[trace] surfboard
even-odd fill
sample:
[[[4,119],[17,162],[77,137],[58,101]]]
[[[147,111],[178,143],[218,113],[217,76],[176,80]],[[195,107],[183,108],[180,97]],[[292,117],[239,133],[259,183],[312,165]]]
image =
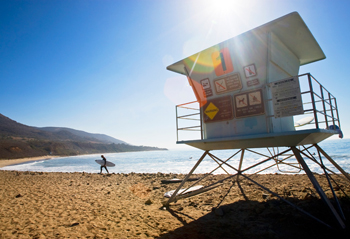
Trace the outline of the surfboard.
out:
[[[201,185],[196,185],[198,186],[194,186],[187,189],[187,191],[186,188],[183,188],[178,191],[177,195],[179,194],[186,190],[186,192],[185,193],[185,194],[188,193],[195,191],[204,187]],[[165,193],[164,196],[165,197],[170,198],[173,194],[175,191],[176,190],[172,190],[170,191]]]
[[[109,161],[106,161],[106,166],[110,167],[114,167],[115,165],[115,164]],[[102,166],[104,165],[104,160],[96,160],[94,161]]]
[[[161,180],[161,183],[165,184],[174,183],[178,183],[183,181],[183,179],[173,178],[174,179],[169,179]],[[196,181],[200,178],[191,178],[186,181]]]
[[[337,131],[339,136],[339,138],[343,138],[343,133],[342,132],[337,125],[330,125],[328,129]]]
[[[294,127],[299,127],[307,124],[314,120],[314,117],[310,116],[303,118],[299,120],[296,122],[295,121]]]

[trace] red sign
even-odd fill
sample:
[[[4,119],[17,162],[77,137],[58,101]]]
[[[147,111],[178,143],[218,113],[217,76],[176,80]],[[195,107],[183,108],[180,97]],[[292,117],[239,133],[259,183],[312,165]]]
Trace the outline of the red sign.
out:
[[[215,89],[217,94],[220,94],[225,93],[231,91],[238,90],[242,89],[242,85],[241,80],[239,73],[235,73],[228,76],[214,80]]]
[[[219,51],[213,52],[212,55],[212,59],[216,75],[219,76],[232,72],[234,70],[230,54],[228,48],[224,48]]]

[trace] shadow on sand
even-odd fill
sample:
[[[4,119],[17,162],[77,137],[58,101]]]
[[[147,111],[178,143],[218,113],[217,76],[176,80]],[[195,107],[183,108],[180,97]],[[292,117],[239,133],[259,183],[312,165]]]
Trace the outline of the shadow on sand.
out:
[[[192,204],[184,205],[180,206],[176,205],[168,207],[168,212],[180,222],[183,226],[173,231],[169,231],[159,237],[163,239],[168,238],[177,238],[188,239],[201,238],[205,239],[214,238],[218,238],[222,239],[229,238],[294,238],[348,238],[350,231],[350,201],[348,197],[340,198],[340,202],[345,216],[348,220],[345,222],[347,226],[345,230],[337,228],[337,224],[321,200],[315,198],[306,200],[300,200],[292,198],[287,199],[334,228],[329,228],[302,213],[284,202],[277,199],[273,199],[263,202],[251,201],[244,195],[244,200],[238,201],[234,203],[225,205],[219,205],[215,207],[207,214],[195,220],[191,216],[191,211],[183,212],[184,207],[192,207],[191,210],[197,210],[207,205]],[[185,221],[192,221],[188,223]]]

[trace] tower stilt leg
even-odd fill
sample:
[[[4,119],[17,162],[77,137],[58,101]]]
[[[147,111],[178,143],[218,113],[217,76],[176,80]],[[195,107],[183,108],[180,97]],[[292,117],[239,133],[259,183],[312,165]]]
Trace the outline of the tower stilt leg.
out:
[[[350,181],[350,177],[349,174],[346,173],[332,158],[321,148],[316,144],[314,145],[317,149],[317,150],[323,154],[337,169]]]
[[[239,165],[237,177],[237,183],[239,180],[239,176],[241,173],[243,161],[245,149],[242,149],[240,160]]]
[[[345,229],[345,225],[343,221],[325,194],[318,182],[309,168],[300,154],[300,152],[295,146],[291,147],[291,148],[297,160],[302,166],[304,170],[309,178],[311,182],[323,201],[324,201],[339,224],[341,228]]]
[[[165,206],[169,206],[170,203],[174,201],[175,201],[176,196],[178,192],[188,179],[193,173],[195,170],[199,165],[208,153],[210,151],[205,151],[201,157],[197,162],[194,167],[193,167],[189,173],[181,183],[179,186],[174,192],[170,198],[165,205]]]

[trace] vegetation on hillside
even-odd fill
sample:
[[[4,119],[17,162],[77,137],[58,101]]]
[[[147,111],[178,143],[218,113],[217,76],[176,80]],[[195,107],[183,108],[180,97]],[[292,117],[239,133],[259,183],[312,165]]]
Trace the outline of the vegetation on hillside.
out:
[[[57,128],[53,131],[49,131],[34,127],[24,125],[10,119],[0,114],[0,159],[11,159],[27,157],[32,157],[48,155],[69,156],[84,154],[107,153],[140,151],[167,150],[163,148],[144,146],[136,146],[124,143],[110,143],[112,139],[115,142],[124,142],[106,135],[96,134],[91,134],[86,132],[65,128]]]

